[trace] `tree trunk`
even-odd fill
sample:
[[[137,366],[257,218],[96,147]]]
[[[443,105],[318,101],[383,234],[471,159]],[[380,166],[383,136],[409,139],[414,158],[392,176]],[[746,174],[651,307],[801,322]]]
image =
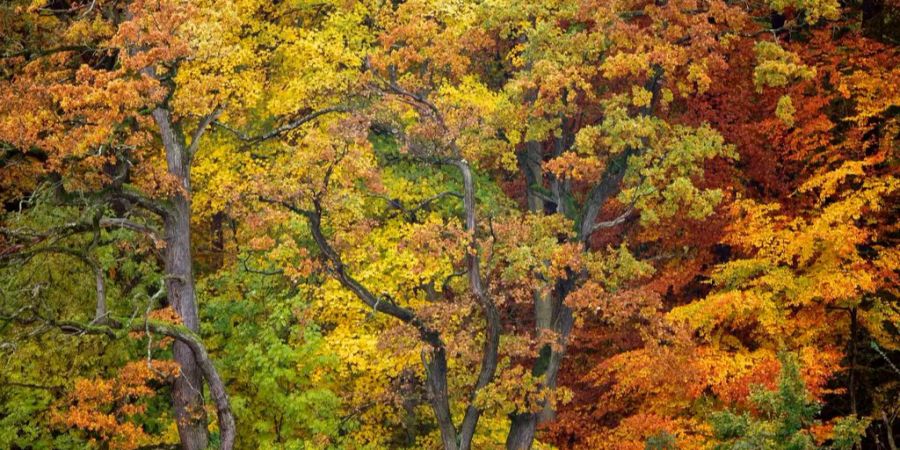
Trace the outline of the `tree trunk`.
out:
[[[423,363],[426,369],[426,383],[429,400],[437,421],[444,450],[457,450],[457,432],[450,409],[447,381],[447,369],[446,353],[443,347],[433,347],[430,356],[423,354]]]
[[[851,412],[854,416],[858,415],[857,407],[856,386],[856,373],[857,345],[856,347],[858,332],[857,312],[856,308],[851,308],[850,313],[851,322],[850,327],[850,335],[849,352],[850,356],[849,367],[849,383],[848,390],[850,398],[851,408]]]
[[[470,248],[466,256],[466,262],[471,291],[475,296],[484,313],[485,325],[485,340],[478,378],[469,399],[469,404],[460,427],[459,450],[469,450],[482,412],[474,403],[479,391],[487,386],[494,377],[498,363],[499,342],[501,331],[499,313],[491,298],[481,277],[480,264],[476,234],[476,202],[474,178],[471,169],[465,160],[460,160],[456,164],[462,174],[464,189],[464,205],[466,220],[466,230],[470,235]]]
[[[542,386],[553,390],[557,385],[557,377],[572,324],[572,312],[563,302],[570,288],[569,284],[559,283],[551,294],[545,294],[538,290],[534,291],[534,309],[535,331],[538,336],[551,332],[558,334],[560,350],[555,352],[549,344],[540,349],[532,369],[532,376],[543,376]],[[531,212],[551,214],[564,212],[561,189],[567,188],[554,181],[555,188],[554,199],[542,198],[539,192],[543,187],[544,178],[541,167],[541,144],[533,141],[525,144],[524,149],[518,155],[519,168],[525,179],[528,208]],[[529,412],[515,413],[510,416],[511,425],[506,444],[508,450],[531,449],[537,425],[552,420],[556,414],[552,405],[544,402],[541,411],[535,413]],[[559,152],[566,144],[563,140],[571,141],[574,136],[565,136],[557,143]]]
[[[544,377],[544,386],[551,390],[556,389],[559,372],[574,321],[572,311],[568,306],[562,303],[564,296],[556,308],[557,315],[554,319],[553,328],[558,335],[558,341],[559,351],[550,351],[550,356],[547,368]],[[541,424],[551,421],[555,418],[555,410],[551,404],[546,403],[543,409],[538,413],[537,424]],[[567,295],[568,289],[562,295]]]
[[[542,349],[531,373],[536,376],[544,375],[542,384],[546,389],[556,389],[559,370],[565,353],[565,348],[573,323],[573,318],[571,309],[560,301],[555,305],[552,298],[544,298],[536,294],[535,299],[536,319],[538,330],[551,330],[558,334],[559,351],[554,351],[548,344]],[[511,426],[508,434],[506,446],[507,450],[525,450],[530,449],[533,443],[537,425],[553,420],[555,416],[553,405],[545,402],[541,410],[536,413],[529,412],[511,415]],[[564,300],[567,290],[564,286],[557,286],[562,290],[558,293]]]
[[[506,450],[529,450],[533,442],[537,419],[537,415],[533,413],[525,413],[521,414],[512,414],[511,421],[510,430],[507,437],[506,446]]]
[[[898,450],[894,439],[893,432],[893,421],[889,419],[889,418],[883,408],[880,412],[883,423],[885,427],[886,432],[887,440],[890,450]]]
[[[96,292],[96,301],[94,323],[102,323],[106,318],[108,311],[107,312],[106,293],[105,282],[102,269],[98,262],[93,268],[95,276]]]
[[[213,271],[221,269],[224,265],[225,237],[225,230],[224,232],[226,216],[224,212],[218,212],[213,216],[211,225],[212,231],[214,237],[212,243],[212,267]]]
[[[169,304],[178,312],[185,327],[195,333],[199,332],[199,320],[192,269],[190,226],[191,217],[189,163],[183,139],[173,127],[168,109],[156,108],[153,112],[153,116],[160,129],[160,133],[166,152],[168,173],[178,181],[181,189],[170,198],[164,222],[166,291]],[[174,382],[173,401],[182,450],[202,450],[208,446],[207,420],[202,393],[203,389],[202,373],[191,348],[182,341],[176,341],[173,346],[174,358],[181,368],[181,374]]]
[[[180,195],[172,200],[172,211],[165,221],[166,248],[165,255],[166,286],[169,303],[177,311],[186,327],[193,332],[199,332],[199,320],[192,273],[190,247],[190,207],[187,199]],[[203,378],[192,350],[183,342],[177,340],[174,344],[174,358],[181,368],[181,375],[175,380],[173,393],[176,418],[183,450],[204,450],[208,444],[207,421],[202,394],[203,388]]]

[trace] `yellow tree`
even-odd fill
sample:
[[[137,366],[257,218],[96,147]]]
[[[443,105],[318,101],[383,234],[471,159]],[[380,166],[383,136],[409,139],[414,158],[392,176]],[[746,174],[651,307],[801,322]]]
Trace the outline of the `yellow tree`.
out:
[[[314,76],[321,67],[347,65],[326,43],[338,36],[349,36],[350,21],[321,19],[321,7],[297,8],[260,2],[139,1],[121,2],[18,2],[2,7],[4,29],[10,31],[3,41],[0,122],[0,140],[3,144],[4,188],[4,201],[11,201],[49,186],[54,204],[86,209],[94,216],[82,222],[28,232],[3,227],[4,261],[18,261],[36,253],[71,253],[87,262],[96,274],[97,299],[93,323],[65,325],[111,337],[119,337],[118,329],[130,326],[114,316],[123,310],[123,300],[106,298],[105,268],[99,267],[90,253],[66,247],[68,237],[94,232],[94,244],[106,245],[104,230],[125,228],[148,237],[159,248],[167,303],[177,311],[182,327],[152,326],[147,330],[177,335],[173,352],[180,369],[173,391],[176,421],[183,449],[199,449],[208,446],[207,419],[202,395],[204,378],[216,403],[222,448],[233,446],[235,425],[221,381],[195,333],[199,332],[198,303],[195,289],[191,234],[193,191],[191,177],[203,137],[217,120],[244,126],[249,111],[255,111],[257,120],[272,138],[297,127],[315,95],[308,85],[316,79],[326,94],[347,83],[347,78]],[[257,110],[258,102],[267,85],[277,84],[284,95]],[[66,318],[33,316],[28,320],[60,325]],[[334,25],[325,32],[317,28],[322,23]]]
[[[520,326],[516,332],[532,336],[531,350],[517,360],[538,380],[539,392],[553,392],[574,318],[573,309],[595,310],[604,291],[620,289],[624,278],[646,272],[650,268],[635,262],[623,240],[625,230],[675,218],[700,219],[710,214],[722,193],[700,187],[705,162],[733,154],[720,136],[708,126],[691,127],[667,120],[678,99],[704,92],[712,72],[726,66],[721,55],[729,44],[719,35],[742,32],[747,23],[741,10],[717,3],[701,9],[686,3],[644,4],[556,2],[536,4],[512,2],[442,5],[422,1],[382,10],[386,30],[379,39],[383,50],[370,60],[379,85],[394,109],[411,153],[436,159],[456,154],[497,179],[515,172],[524,186],[525,210],[571,227],[571,232],[559,232],[553,244],[562,251],[509,256],[505,282],[532,293],[509,302],[530,306],[532,330]],[[530,394],[531,402],[510,411],[511,427],[505,444],[512,449],[531,447],[537,423],[554,417],[550,397]],[[591,245],[601,235],[618,249],[609,251]]]

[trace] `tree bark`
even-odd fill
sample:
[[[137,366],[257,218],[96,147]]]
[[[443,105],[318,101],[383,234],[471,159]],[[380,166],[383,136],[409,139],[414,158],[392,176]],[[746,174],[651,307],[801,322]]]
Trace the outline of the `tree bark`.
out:
[[[331,264],[330,271],[341,284],[375,312],[382,312],[416,328],[422,341],[429,346],[422,353],[422,361],[426,371],[425,383],[428,395],[428,399],[437,420],[444,450],[457,450],[457,431],[453,421],[449,403],[447,380],[448,369],[445,346],[438,331],[433,329],[412,311],[395,304],[391,301],[383,301],[348,273],[340,255],[327,240],[322,229],[322,218],[323,212],[319,199],[313,199],[314,211],[306,211],[286,202],[262,198],[263,201],[280,205],[306,218],[314,241],[326,260]]]
[[[897,450],[897,448],[893,434],[893,421],[889,419],[887,413],[882,408],[880,413],[883,423],[885,427],[887,439],[890,450]]]
[[[95,267],[93,267],[95,277],[96,295],[96,301],[94,322],[101,323],[106,317],[108,313],[107,311],[106,294],[105,282],[102,269],[98,262]]]
[[[448,372],[446,356],[446,350],[442,347],[433,347],[430,355],[423,355],[423,363],[426,369],[426,386],[431,406],[437,421],[441,436],[442,445],[444,450],[457,450],[457,432],[450,409],[448,388],[447,384]]]
[[[200,373],[206,380],[210,389],[210,394],[216,407],[220,436],[220,450],[232,450],[236,436],[235,420],[232,412],[225,387],[203,344],[195,335],[174,332],[170,334],[179,342],[184,343],[191,351],[197,364]],[[166,331],[160,328],[160,332]]]
[[[537,420],[537,415],[529,412],[521,414],[513,414],[511,417],[511,423],[510,430],[507,437],[506,446],[506,450],[528,450],[532,447]]]
[[[532,371],[533,375],[544,375],[543,386],[549,389],[556,388],[559,371],[573,323],[572,311],[565,303],[565,299],[574,287],[571,281],[557,283],[550,297],[535,293],[535,314],[536,330],[538,334],[545,330],[552,330],[558,335],[558,351],[547,346],[541,350]],[[641,152],[642,148],[629,148],[620,155],[609,161],[605,171],[589,193],[578,215],[577,226],[577,239],[585,252],[589,250],[588,240],[597,227],[597,219],[603,207],[621,187],[625,174],[629,156]],[[506,444],[507,450],[517,450],[530,449],[533,442],[536,425],[553,419],[555,412],[550,404],[545,404],[539,413],[528,412],[512,414],[511,425]],[[530,142],[525,144],[524,152],[519,155],[519,165],[526,180],[528,205],[531,212],[537,212],[540,196],[537,190],[542,188],[543,177],[540,166],[540,143]],[[547,199],[543,199],[545,213],[564,213],[567,217],[576,215],[574,211],[568,211],[563,203],[571,194],[569,184],[551,178],[551,187],[556,198],[549,200],[556,203],[556,208],[552,210],[546,207]],[[659,95],[663,73],[661,67],[654,65],[652,78],[646,82],[646,88],[653,94],[650,104],[641,109],[640,114],[649,115]],[[574,128],[563,118],[562,134],[555,142],[554,155],[558,155],[569,149],[574,141]]]
[[[849,367],[849,381],[848,390],[850,398],[851,408],[851,412],[854,416],[858,415],[857,407],[856,384],[856,370],[858,325],[857,318],[857,312],[856,308],[850,308],[850,315],[851,320],[850,327],[850,335],[849,352],[850,356]]]
[[[566,346],[574,322],[571,308],[561,302],[557,307],[557,315],[554,320],[553,329],[558,333],[558,339],[557,343],[559,350],[555,351],[551,349],[549,361],[544,377],[544,386],[549,389],[556,389],[557,385],[558,375],[565,352]],[[537,420],[537,425],[551,421],[555,418],[555,410],[551,404],[545,403],[544,408],[538,413]],[[568,290],[565,291],[567,296]]]
[[[422,352],[422,362],[426,372],[425,383],[429,401],[436,418],[444,450],[467,450],[471,448],[471,444],[482,411],[473,405],[478,391],[488,385],[494,376],[498,362],[499,339],[501,330],[499,312],[490,298],[481,276],[476,237],[476,205],[474,179],[471,169],[466,161],[459,159],[452,163],[460,170],[463,180],[466,231],[470,234],[470,249],[465,257],[470,288],[485,316],[485,341],[479,373],[459,430],[455,425],[450,408],[448,388],[448,371],[446,349],[439,332],[425,323],[412,311],[389,301],[383,301],[348,273],[340,256],[327,240],[322,229],[323,210],[318,196],[312,199],[313,211],[304,210],[288,202],[264,198],[262,201],[279,205],[306,218],[316,245],[330,264],[330,271],[341,284],[374,311],[381,312],[396,318],[416,328],[422,341],[429,346]]]
[[[524,143],[524,150],[517,153],[517,157],[520,170],[525,178],[525,188],[527,205],[530,212],[541,212],[544,208],[544,201],[537,194],[536,189],[541,188],[543,184],[543,174],[541,166],[542,159],[540,154],[541,146],[540,142],[531,141]]]
[[[473,404],[479,391],[488,385],[494,377],[497,368],[498,360],[499,340],[501,331],[499,313],[488,293],[481,276],[480,265],[476,235],[476,205],[474,180],[470,166],[465,160],[459,160],[455,164],[462,174],[464,189],[464,202],[466,230],[470,235],[470,248],[466,256],[466,262],[471,290],[482,310],[485,322],[485,340],[478,378],[471,394],[464,418],[460,428],[460,450],[467,450],[471,447],[471,443],[482,411]]]
[[[179,190],[170,199],[164,219],[164,236],[165,244],[164,261],[166,278],[165,282],[168,301],[179,315],[186,328],[195,333],[199,332],[199,319],[192,268],[190,224],[191,216],[190,196],[189,158],[183,137],[173,124],[168,109],[158,107],[151,112],[158,126],[163,144],[165,148],[168,173],[179,182]],[[181,368],[181,374],[175,381],[173,392],[173,401],[182,450],[204,450],[208,445],[207,417],[204,407],[202,373],[191,347],[182,341],[176,340],[173,347],[174,358]]]

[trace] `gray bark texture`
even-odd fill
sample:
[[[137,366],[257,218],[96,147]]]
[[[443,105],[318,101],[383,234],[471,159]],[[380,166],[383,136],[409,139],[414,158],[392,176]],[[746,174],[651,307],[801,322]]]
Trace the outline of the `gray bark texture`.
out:
[[[168,302],[180,316],[184,325],[192,332],[199,333],[199,319],[192,267],[190,225],[191,215],[190,196],[189,159],[183,138],[173,124],[168,110],[158,106],[152,113],[159,129],[162,141],[165,148],[168,173],[178,181],[180,190],[170,198],[168,208],[164,217],[164,239],[165,243],[164,260],[166,278],[165,282]],[[185,342],[176,340],[173,349],[175,361],[181,366],[181,375],[174,381],[173,402],[182,450],[202,450],[207,448],[209,440],[203,396],[203,377],[193,351]]]

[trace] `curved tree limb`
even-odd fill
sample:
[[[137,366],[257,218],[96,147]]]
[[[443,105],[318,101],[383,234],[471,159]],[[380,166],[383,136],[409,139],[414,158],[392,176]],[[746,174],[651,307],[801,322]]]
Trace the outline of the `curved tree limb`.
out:
[[[251,136],[229,125],[222,123],[215,119],[211,120],[211,124],[229,132],[242,141],[253,143],[257,143],[278,137],[303,125],[317,118],[331,113],[344,112],[349,111],[349,108],[341,106],[335,106],[313,111],[261,135]]]
[[[391,301],[383,301],[347,272],[346,267],[339,254],[330,244],[324,234],[322,227],[323,209],[318,198],[313,199],[314,210],[308,211],[286,201],[262,197],[261,201],[283,207],[294,213],[306,218],[316,245],[326,261],[331,265],[330,270],[335,278],[347,289],[375,312],[382,312],[414,327],[418,332],[420,337],[430,348],[428,352],[423,350],[422,361],[426,371],[426,384],[431,398],[430,402],[438,422],[445,450],[457,450],[457,431],[453,422],[447,387],[447,373],[448,369],[445,345],[439,332],[426,323],[411,310],[402,307]]]
[[[28,316],[22,316],[18,314],[10,315],[0,312],[0,317],[22,323],[29,323],[40,322],[65,332],[86,335],[102,335],[112,339],[126,337],[129,332],[143,332],[147,331],[173,338],[189,347],[193,353],[199,367],[209,386],[211,396],[216,406],[218,423],[220,431],[220,450],[233,450],[236,435],[235,420],[224,384],[209,356],[205,346],[200,338],[185,326],[147,319],[145,322],[129,321],[123,321],[111,319],[104,325],[87,324],[74,321],[61,321],[41,317],[35,314]]]
[[[462,173],[464,189],[464,203],[466,230],[470,237],[469,247],[466,254],[466,264],[470,287],[485,315],[485,340],[480,369],[475,386],[470,396],[469,403],[460,430],[460,449],[465,450],[469,449],[482,411],[473,404],[479,391],[489,384],[493,378],[497,369],[500,331],[500,318],[499,313],[486,288],[481,275],[479,258],[477,250],[476,225],[476,205],[474,180],[470,166],[466,160],[461,159],[453,163]]]

